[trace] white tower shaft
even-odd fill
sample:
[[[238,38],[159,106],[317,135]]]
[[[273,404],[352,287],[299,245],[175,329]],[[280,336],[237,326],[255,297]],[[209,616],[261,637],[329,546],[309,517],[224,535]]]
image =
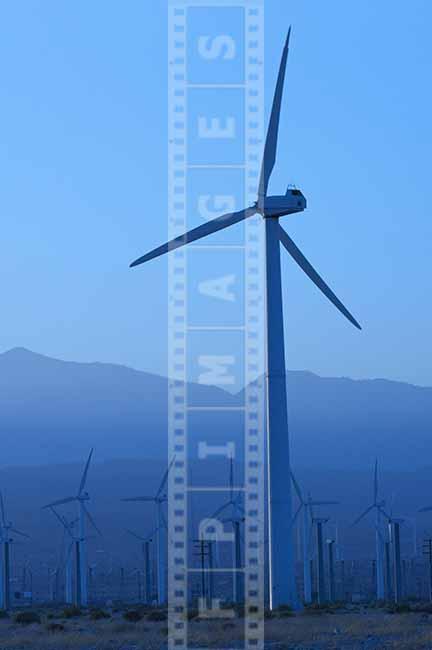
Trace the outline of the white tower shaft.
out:
[[[85,511],[83,502],[79,500],[79,524],[80,546],[80,559],[79,557],[80,566],[81,599],[81,604],[85,607],[88,603],[87,578],[87,565],[86,550],[85,527]]]
[[[167,601],[166,590],[166,585],[165,566],[167,549],[166,538],[166,529],[162,511],[163,505],[161,501],[157,501],[157,576],[158,598],[158,604],[162,605]]]
[[[294,568],[294,548],[292,534],[292,509],[290,459],[288,429],[286,381],[280,258],[279,220],[275,218],[265,218],[266,247],[267,353],[267,375],[266,379],[268,467],[269,502],[268,506],[269,520],[269,563],[270,585],[270,605],[272,609],[285,604],[298,608]]]

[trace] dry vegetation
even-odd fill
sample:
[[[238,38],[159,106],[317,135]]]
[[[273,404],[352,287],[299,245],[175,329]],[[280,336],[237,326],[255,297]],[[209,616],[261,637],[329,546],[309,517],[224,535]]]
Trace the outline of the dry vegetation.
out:
[[[427,606],[414,611],[394,613],[387,609],[359,608],[324,610],[306,610],[299,615],[267,618],[265,622],[266,636],[266,648],[273,650],[357,650],[394,649],[403,650],[432,649],[432,614]],[[17,615],[0,619],[0,650],[157,650],[167,648],[167,623],[164,615],[135,610],[125,616],[125,611],[95,610],[78,615],[74,612],[35,610],[33,617],[27,615],[22,622],[17,622]],[[195,619],[189,621],[189,647],[230,648],[242,648],[244,621],[240,618],[221,621],[208,621]]]

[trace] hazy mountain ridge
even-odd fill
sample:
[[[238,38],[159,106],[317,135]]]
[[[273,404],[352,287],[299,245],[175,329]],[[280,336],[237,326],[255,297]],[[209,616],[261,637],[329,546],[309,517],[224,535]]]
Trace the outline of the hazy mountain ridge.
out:
[[[113,364],[66,362],[40,355],[21,348],[16,348],[0,355],[0,430],[6,442],[1,464],[14,465],[55,463],[81,459],[91,445],[96,447],[100,458],[164,457],[166,449],[167,378]],[[382,379],[354,380],[347,378],[323,378],[306,371],[289,371],[287,380],[293,463],[303,466],[323,465],[327,467],[364,467],[377,455],[384,459],[388,467],[407,469],[427,463],[432,429],[432,389]],[[188,395],[195,405],[205,404],[238,405],[242,400],[242,393],[233,395],[215,387],[190,383],[188,387]],[[237,427],[233,418],[231,431]]]

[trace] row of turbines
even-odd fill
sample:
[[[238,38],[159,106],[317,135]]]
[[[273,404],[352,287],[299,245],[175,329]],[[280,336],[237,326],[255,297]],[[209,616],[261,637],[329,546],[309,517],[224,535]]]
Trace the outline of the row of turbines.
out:
[[[53,581],[52,592],[59,601],[59,583],[62,578],[64,585],[64,602],[86,607],[91,599],[89,588],[92,576],[87,557],[87,544],[93,533],[102,534],[88,508],[90,497],[86,487],[93,450],[91,450],[85,464],[76,494],[58,499],[45,505],[62,528],[65,545],[65,552],[62,564],[49,572],[48,579]],[[302,600],[306,605],[316,602],[320,605],[337,600],[335,564],[337,559],[344,573],[344,561],[339,558],[339,536],[327,538],[325,533],[330,517],[318,516],[321,509],[339,505],[338,501],[315,499],[303,490],[292,472],[291,477],[298,503],[291,522],[292,535],[297,527],[301,541],[297,548],[302,551]],[[138,597],[142,602],[162,606],[167,602],[167,560],[169,537],[166,515],[167,479],[175,459],[173,458],[164,473],[155,494],[125,497],[121,501],[154,503],[155,520],[151,532],[143,535],[132,530],[126,531],[140,543],[142,566],[134,572],[138,579]],[[404,568],[401,556],[400,530],[404,520],[393,516],[393,505],[387,513],[386,503],[379,495],[378,462],[374,467],[372,501],[351,525],[356,526],[366,517],[373,514],[376,554],[374,564],[375,596],[377,600],[401,602],[404,596],[403,581]],[[244,589],[242,577],[245,512],[242,503],[242,492],[234,487],[234,462],[230,457],[227,499],[209,517],[220,521],[234,532],[231,559],[232,578],[229,601],[239,604],[244,603]],[[16,536],[26,538],[27,534],[15,528],[7,518],[3,498],[0,493],[2,560],[0,564],[1,577],[0,608],[8,610],[11,606],[11,546]],[[215,594],[212,570],[219,563],[217,543],[203,538],[196,540],[202,571],[198,596],[211,603]],[[62,506],[75,503],[77,508],[76,517],[67,517],[62,511]],[[342,586],[341,599],[348,594]],[[121,581],[124,582],[124,569],[121,569]],[[430,511],[432,507],[426,507],[419,512]],[[432,582],[429,591],[432,598]],[[263,544],[268,544],[265,538]]]
[[[302,513],[303,581],[304,601],[307,605],[313,601],[312,593],[313,589],[312,571],[314,554],[313,531],[315,530],[315,543],[317,563],[316,578],[316,599],[319,604],[335,600],[335,577],[334,566],[335,562],[334,551],[339,545],[339,539],[324,537],[324,529],[331,517],[317,517],[314,509],[339,505],[339,501],[313,500],[309,493],[306,497],[292,472],[290,473],[299,504],[294,516],[294,523]],[[376,460],[374,469],[372,502],[355,520],[351,526],[355,526],[370,514],[374,514],[375,554],[374,568],[375,580],[375,596],[378,601],[388,601],[392,599],[399,604],[403,598],[402,562],[400,533],[402,524],[407,520],[393,515],[393,505],[387,513],[386,502],[379,497],[378,464]],[[414,540],[414,557],[417,553],[416,529],[415,519],[409,518],[413,526]],[[432,507],[421,508],[419,512],[429,512]],[[325,560],[325,546],[327,546],[327,567]],[[429,590],[432,594],[432,580]]]

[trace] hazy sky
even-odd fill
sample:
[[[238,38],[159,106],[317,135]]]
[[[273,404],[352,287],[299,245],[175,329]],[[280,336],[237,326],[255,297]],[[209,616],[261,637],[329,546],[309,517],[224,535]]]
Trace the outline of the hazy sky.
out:
[[[0,25],[0,143],[1,297],[0,352],[17,345],[69,360],[116,362],[166,374],[167,262],[165,258],[131,272],[129,261],[167,238],[167,153],[167,13],[165,0],[66,2],[19,0],[2,3]],[[271,187],[283,193],[288,182],[295,182],[308,197],[308,211],[285,219],[284,226],[365,328],[360,334],[346,323],[287,258],[283,261],[288,367],[330,375],[393,378],[432,386],[431,342],[432,320],[431,291],[432,220],[430,215],[431,123],[432,3],[428,0],[382,0],[375,2],[336,0],[266,0],[266,99],[269,106],[287,25],[294,24],[281,126],[278,165]]]

